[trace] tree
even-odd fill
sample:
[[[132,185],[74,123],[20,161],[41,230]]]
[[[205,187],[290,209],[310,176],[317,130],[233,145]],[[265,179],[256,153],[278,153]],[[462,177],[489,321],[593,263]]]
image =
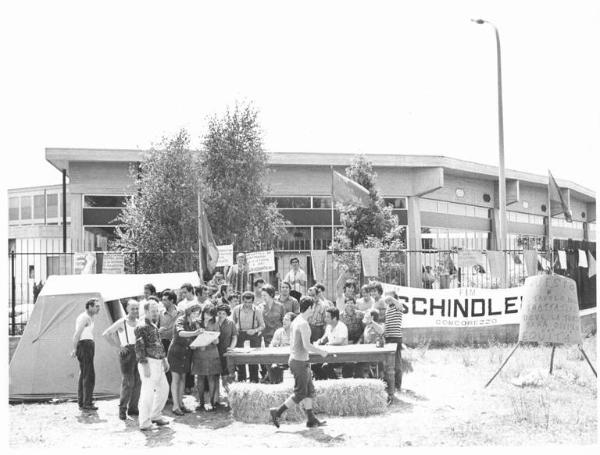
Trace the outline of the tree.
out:
[[[376,186],[377,176],[370,162],[362,154],[354,157],[351,164],[345,171],[346,176],[361,185],[369,191],[371,202],[367,208],[345,205],[340,205],[340,216],[342,228],[337,231],[334,244],[336,249],[343,250],[366,248],[378,248],[383,251],[380,257],[380,276],[398,276],[402,267],[406,260],[404,253],[396,252],[406,248],[406,230],[404,226],[400,226],[397,216],[393,214],[392,207],[386,205]],[[345,253],[336,258],[352,276],[360,274],[361,266],[359,254]]]
[[[286,222],[274,204],[265,202],[265,197],[269,190],[266,180],[269,171],[268,164],[268,155],[263,147],[262,133],[257,120],[258,113],[251,104],[236,104],[233,110],[228,109],[222,117],[214,116],[209,119],[208,131],[203,140],[203,146],[200,153],[200,175],[207,215],[217,243],[233,243],[236,250],[248,251],[270,246],[273,241],[285,233]]]
[[[132,194],[117,220],[122,227],[117,228],[117,239],[113,246],[117,249],[138,252],[138,272],[172,272],[193,270],[197,259],[198,239],[197,203],[198,181],[198,160],[189,148],[189,135],[185,130],[181,130],[171,138],[164,137],[159,148],[153,148],[146,153],[138,169],[132,168],[130,172],[135,183],[131,189]]]

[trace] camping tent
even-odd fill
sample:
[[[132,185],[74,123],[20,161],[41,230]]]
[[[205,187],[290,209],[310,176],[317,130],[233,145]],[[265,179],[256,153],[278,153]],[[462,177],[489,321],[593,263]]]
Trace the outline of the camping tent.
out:
[[[70,356],[76,317],[85,310],[85,302],[91,298],[99,298],[101,305],[100,313],[95,317],[94,329],[95,349],[94,363],[96,376],[94,393],[96,398],[118,396],[121,382],[117,348],[109,344],[101,334],[115,320],[124,315],[123,309],[117,299],[141,295],[145,284],[152,283],[159,290],[167,288],[177,289],[184,283],[190,283],[195,286],[200,285],[198,273],[194,272],[180,273],[128,275],[106,274],[68,275],[54,275],[49,277],[37,300],[9,366],[9,401],[45,400],[53,398],[76,398],[79,369],[78,362]]]

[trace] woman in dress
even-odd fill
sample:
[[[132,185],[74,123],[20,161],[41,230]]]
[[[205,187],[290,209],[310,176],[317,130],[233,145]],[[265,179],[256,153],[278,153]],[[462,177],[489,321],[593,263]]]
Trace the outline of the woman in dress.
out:
[[[192,348],[192,374],[196,375],[196,385],[198,392],[198,398],[199,404],[196,410],[201,410],[216,411],[216,399],[215,394],[217,381],[221,372],[221,363],[217,346],[219,342],[218,336],[209,346]],[[211,305],[206,305],[203,310],[201,319],[203,327],[205,331],[220,332],[220,326],[216,319],[217,311],[215,307]],[[204,393],[205,389],[205,382],[208,382],[208,392],[210,405],[205,407]]]
[[[173,339],[168,351],[167,358],[172,376],[171,391],[173,406],[172,412],[178,416],[182,416],[185,412],[192,412],[184,406],[183,401],[186,374],[191,372],[191,361],[192,357],[191,353],[190,344],[194,338],[204,331],[200,323],[200,314],[201,308],[199,304],[192,304],[186,308],[183,314],[178,317],[175,323],[173,331]]]

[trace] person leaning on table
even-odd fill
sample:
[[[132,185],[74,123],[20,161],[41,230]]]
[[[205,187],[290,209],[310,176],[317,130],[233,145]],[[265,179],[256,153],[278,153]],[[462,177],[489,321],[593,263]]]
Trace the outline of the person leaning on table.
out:
[[[290,345],[291,329],[291,325],[297,315],[293,312],[287,312],[283,319],[283,326],[276,330],[268,347],[282,347]],[[283,382],[283,370],[289,367],[286,365],[271,364],[268,368],[268,376],[271,384],[275,384]]]
[[[249,340],[251,348],[259,348],[261,344],[260,336],[265,327],[262,310],[254,303],[254,293],[247,291],[242,294],[242,303],[232,310],[232,318],[238,329],[237,347],[244,347],[244,341]],[[258,365],[249,365],[248,367],[250,374],[250,382],[259,383],[258,374]],[[246,381],[246,365],[237,365],[238,381]]]
[[[384,328],[385,343],[397,343],[397,346],[395,358],[395,387],[399,392],[401,389],[402,378],[401,361],[402,337],[402,306],[393,296],[389,295],[385,297],[384,301],[386,305],[386,318]]]

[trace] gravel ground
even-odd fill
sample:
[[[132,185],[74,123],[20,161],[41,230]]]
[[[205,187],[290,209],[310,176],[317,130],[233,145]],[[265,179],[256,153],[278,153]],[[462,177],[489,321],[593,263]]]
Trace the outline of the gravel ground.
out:
[[[270,425],[241,423],[233,420],[228,412],[197,413],[175,418],[166,407],[165,415],[171,421],[170,425],[148,433],[140,432],[135,421],[121,422],[117,417],[117,400],[98,401],[98,413],[86,414],[79,411],[76,403],[44,404],[17,404],[9,407],[10,430],[9,443],[12,448],[103,448],[186,447],[192,445],[207,447],[281,447],[436,446],[573,444],[597,444],[597,382],[588,366],[575,348],[557,348],[553,376],[548,375],[550,347],[519,348],[502,372],[488,388],[483,387],[509,353],[513,346],[497,345],[486,348],[462,348],[428,349],[424,346],[409,350],[406,355],[412,359],[414,371],[403,378],[403,390],[384,414],[368,417],[348,417],[320,416],[328,421],[326,428],[308,429],[302,424],[283,424],[279,430]],[[596,364],[596,337],[585,339],[585,349],[592,362]],[[186,405],[193,409],[196,400],[191,396],[186,396]]]

